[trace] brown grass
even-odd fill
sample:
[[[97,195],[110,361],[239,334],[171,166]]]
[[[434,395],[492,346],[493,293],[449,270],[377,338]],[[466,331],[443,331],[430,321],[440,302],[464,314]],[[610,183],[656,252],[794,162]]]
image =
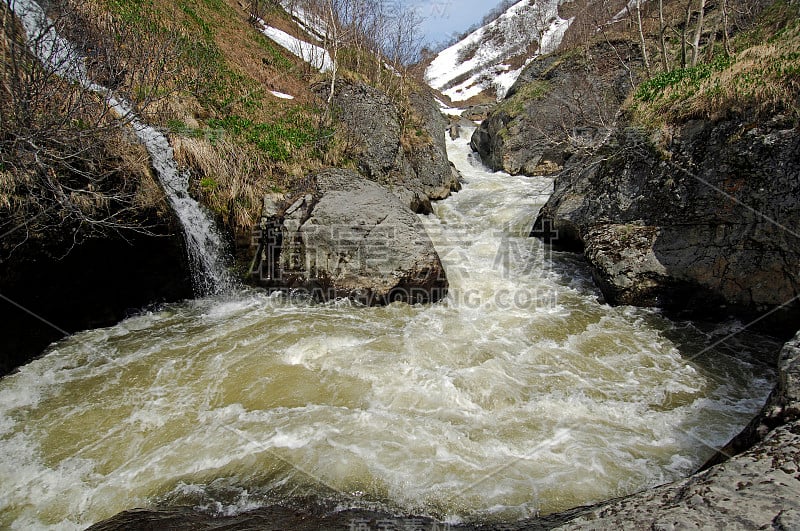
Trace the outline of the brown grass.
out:
[[[704,118],[719,119],[734,113],[748,116],[753,119],[765,118],[776,113],[784,113],[796,121],[800,120],[800,22],[790,17],[788,26],[776,29],[772,28],[767,32],[773,36],[768,43],[745,47],[731,58],[730,65],[711,74],[698,82],[686,79],[666,87],[651,101],[645,102],[632,101],[632,107],[638,119],[643,123],[658,124],[667,121],[682,121],[694,118]],[[746,33],[733,42],[753,40]]]

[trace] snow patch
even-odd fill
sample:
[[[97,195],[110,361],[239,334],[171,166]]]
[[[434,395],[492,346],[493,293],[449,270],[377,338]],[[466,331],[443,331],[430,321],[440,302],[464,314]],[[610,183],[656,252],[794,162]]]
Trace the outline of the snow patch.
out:
[[[440,90],[454,101],[464,101],[492,88],[501,100],[533,57],[555,51],[573,19],[566,20],[559,17],[557,11],[560,0],[520,0],[494,21],[470,34],[461,41],[439,53],[426,70],[426,79],[433,88]],[[513,70],[510,65],[502,63],[510,58],[526,53],[531,44],[538,41],[539,45],[535,54],[526,61],[524,66]]]
[[[290,100],[294,99],[294,96],[280,92],[272,90],[270,90],[270,93],[278,98]]]
[[[465,109],[449,107],[446,103],[436,98],[435,101],[439,106],[440,110],[444,115],[451,116],[461,116]]]
[[[295,20],[305,32],[314,37],[322,40],[328,32],[327,26],[322,17],[309,13],[300,6],[298,6],[294,0],[282,0],[281,5]]]
[[[298,57],[310,64],[316,69],[322,72],[327,72],[333,70],[333,60],[325,49],[297,38],[279,29],[268,26],[265,22],[260,20],[259,22],[263,25],[262,33],[279,45]]]

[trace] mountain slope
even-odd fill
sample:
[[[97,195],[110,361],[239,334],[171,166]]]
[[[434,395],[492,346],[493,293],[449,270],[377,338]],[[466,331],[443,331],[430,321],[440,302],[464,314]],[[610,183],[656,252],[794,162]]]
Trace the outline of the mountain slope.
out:
[[[573,19],[562,19],[557,12],[561,0],[521,0],[510,7],[497,19],[471,33],[462,40],[440,52],[427,67],[425,78],[432,87],[441,91],[454,102],[465,101],[482,94],[501,99],[516,80],[523,68],[536,56],[555,51]]]

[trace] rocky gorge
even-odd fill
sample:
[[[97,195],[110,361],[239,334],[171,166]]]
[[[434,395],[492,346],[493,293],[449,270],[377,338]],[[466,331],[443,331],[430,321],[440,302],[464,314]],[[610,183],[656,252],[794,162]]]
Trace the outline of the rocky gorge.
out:
[[[798,327],[798,243],[800,178],[797,118],[784,108],[765,117],[746,107],[726,115],[673,121],[662,128],[644,128],[624,102],[634,94],[642,61],[637,48],[615,40],[531,63],[507,97],[478,128],[471,142],[490,167],[514,174],[554,174],[556,190],[538,212],[532,233],[553,247],[581,252],[605,300],[612,305],[655,306],[681,317],[724,319],[734,315],[786,340]],[[285,193],[266,193],[250,253],[249,283],[281,293],[305,292],[325,303],[348,300],[368,306],[389,304],[387,312],[399,311],[391,302],[430,303],[444,300],[450,288],[443,261],[418,214],[431,213],[431,201],[444,199],[460,188],[460,176],[448,160],[444,139],[447,122],[431,94],[421,90],[409,95],[415,114],[410,117],[381,91],[361,82],[342,80],[333,96],[337,118],[349,134],[347,163],[306,173],[301,186]],[[800,525],[795,507],[800,497],[800,337],[786,342],[776,363],[778,381],[764,408],[749,426],[700,471],[687,478],[615,500],[502,524],[445,524],[451,529],[754,528],[792,529]],[[445,525],[435,520],[372,510],[271,506],[228,517],[182,508],[127,511],[91,529],[353,529],[354,521],[363,528],[438,529]],[[70,331],[116,322],[130,308],[189,296],[188,264],[176,249],[175,220],[161,212],[159,234],[130,240],[135,252],[117,258],[124,267],[107,269],[128,279],[125,295],[117,298],[120,307],[66,328]],[[50,257],[25,259],[4,275],[3,292],[15,299],[11,287],[33,283],[53,269]],[[73,254],[63,271],[80,278],[110,249],[103,244],[103,253]],[[53,277],[34,298],[74,301],[65,284]],[[152,282],[153,274],[168,270],[168,280]],[[250,338],[239,338],[237,345],[250,344]],[[79,282],[69,285],[84,293]]]

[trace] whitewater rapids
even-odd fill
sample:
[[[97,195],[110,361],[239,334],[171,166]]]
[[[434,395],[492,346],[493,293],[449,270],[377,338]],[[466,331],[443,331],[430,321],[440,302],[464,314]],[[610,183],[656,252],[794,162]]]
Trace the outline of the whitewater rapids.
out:
[[[771,389],[773,373],[760,354],[777,351],[778,344],[746,334],[714,346],[735,329],[735,322],[713,328],[669,321],[654,310],[604,305],[582,261],[573,255],[554,253],[527,235],[536,212],[552,189],[552,180],[489,173],[471,155],[465,138],[448,143],[451,158],[468,181],[462,191],[436,205],[436,214],[423,219],[446,267],[451,286],[447,300],[436,305],[366,308],[344,301],[322,304],[249,290],[152,309],[112,327],[79,333],[52,346],[46,355],[0,381],[0,527],[16,529],[79,529],[128,508],[188,504],[216,514],[233,514],[273,503],[330,503],[340,507],[378,507],[455,522],[512,520],[618,496],[688,475],[750,420]]]

